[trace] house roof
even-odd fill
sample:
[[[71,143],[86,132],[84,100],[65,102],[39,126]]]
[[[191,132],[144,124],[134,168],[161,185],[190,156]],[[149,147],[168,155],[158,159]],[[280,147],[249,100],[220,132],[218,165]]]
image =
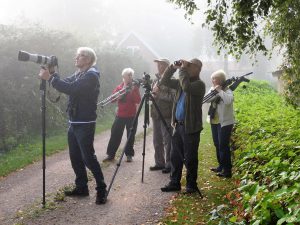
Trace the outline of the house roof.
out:
[[[146,41],[139,35],[133,31],[130,31],[120,42],[117,47],[118,48],[124,47],[123,46],[126,41],[127,40],[132,36],[142,43],[156,58],[160,58],[160,56]]]

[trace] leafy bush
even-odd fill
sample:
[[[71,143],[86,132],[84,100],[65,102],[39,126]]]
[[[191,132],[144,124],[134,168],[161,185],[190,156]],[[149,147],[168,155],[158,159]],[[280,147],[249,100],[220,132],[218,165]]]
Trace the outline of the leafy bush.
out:
[[[285,103],[282,97],[277,94],[267,83],[261,82],[251,81],[247,88],[239,87],[235,92],[235,106],[237,122],[233,137],[233,144],[236,149],[235,153],[236,157],[235,162],[236,173],[240,181],[237,189],[227,195],[228,198],[234,206],[234,211],[229,220],[228,224],[260,224],[265,225],[270,224],[300,224],[300,156],[300,111]]]
[[[17,61],[18,50],[23,50],[44,55],[55,55],[58,57],[62,78],[66,77],[74,72],[74,57],[76,49],[81,46],[89,46],[95,49],[99,60],[96,64],[100,67],[101,75],[100,81],[101,85],[99,100],[110,95],[112,90],[117,84],[121,82],[121,72],[123,68],[128,67],[134,68],[137,74],[145,71],[145,64],[139,56],[133,56],[121,51],[115,49],[115,47],[105,47],[91,37],[86,34],[84,38],[80,39],[76,35],[66,32],[58,30],[48,30],[38,25],[26,24],[21,27],[2,25],[0,23],[0,43],[1,47],[0,52],[0,113],[0,153],[8,150],[23,142],[27,142],[31,136],[39,134],[41,130],[41,114],[40,109],[41,105],[38,74],[40,68],[38,64],[32,63],[26,63]],[[63,94],[61,100],[54,104],[47,100],[47,131],[54,133],[59,129],[63,129],[67,126],[66,119],[66,96]],[[108,110],[99,111],[99,117]]]

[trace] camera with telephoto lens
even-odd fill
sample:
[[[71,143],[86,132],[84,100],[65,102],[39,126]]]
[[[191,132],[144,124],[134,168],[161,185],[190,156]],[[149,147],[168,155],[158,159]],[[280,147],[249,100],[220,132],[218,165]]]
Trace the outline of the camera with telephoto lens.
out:
[[[182,64],[183,63],[179,60],[175,61],[174,60],[174,65],[177,66],[181,66]]]
[[[41,65],[46,65],[50,67],[58,66],[58,60],[56,56],[47,56],[36,54],[32,54],[25,51],[19,51],[18,58],[19,61],[29,61],[37,63]]]
[[[134,85],[135,84],[142,85],[143,88],[151,90],[151,88],[152,80],[150,79],[151,77],[150,75],[144,72],[142,79],[137,79],[133,80]]]

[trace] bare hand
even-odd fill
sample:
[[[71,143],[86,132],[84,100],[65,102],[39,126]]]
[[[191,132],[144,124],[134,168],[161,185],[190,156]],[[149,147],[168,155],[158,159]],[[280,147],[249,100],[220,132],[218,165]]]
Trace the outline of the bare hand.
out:
[[[216,89],[219,93],[222,89],[222,86],[218,85],[216,85],[215,87],[215,91]]]
[[[43,69],[42,67],[39,73],[39,77],[44,80],[49,80],[51,76],[48,69],[44,67]]]

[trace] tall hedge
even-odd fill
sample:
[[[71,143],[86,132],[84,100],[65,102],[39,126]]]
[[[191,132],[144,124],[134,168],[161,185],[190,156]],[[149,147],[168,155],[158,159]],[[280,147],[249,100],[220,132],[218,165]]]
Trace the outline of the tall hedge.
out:
[[[251,81],[246,88],[239,87],[235,92],[235,107],[237,120],[237,124],[233,137],[233,142],[235,149],[235,173],[238,180],[238,188],[236,189],[227,196],[234,207],[234,213],[229,216],[229,220],[227,224],[260,224],[264,225],[283,224],[300,224],[300,144],[300,112],[284,101],[267,83]]]
[[[118,51],[113,47],[106,47],[101,44],[101,40],[95,41],[95,38],[91,36],[79,37],[70,33],[57,30],[49,30],[44,28],[39,25],[30,25],[23,27],[0,25],[0,98],[0,152],[7,150],[33,135],[39,134],[41,129],[41,114],[40,110],[41,104],[39,86],[40,80],[38,79],[39,65],[31,62],[21,62],[17,60],[19,50],[23,50],[48,56],[53,55],[57,56],[62,77],[69,75],[74,72],[74,56],[77,48],[81,46],[88,46],[95,49],[98,57],[97,64],[101,72],[101,91],[99,99],[106,97],[110,94],[114,86],[118,84],[121,80],[120,74],[123,68],[127,67],[131,67],[135,69],[137,74],[142,74],[143,71],[147,71],[147,67],[140,56],[132,56],[122,51]],[[66,96],[62,95],[61,100],[55,104],[47,100],[47,127],[48,131],[60,129],[66,126]],[[51,90],[51,96],[56,98],[57,94],[54,90]],[[102,111],[98,111],[101,117]]]

